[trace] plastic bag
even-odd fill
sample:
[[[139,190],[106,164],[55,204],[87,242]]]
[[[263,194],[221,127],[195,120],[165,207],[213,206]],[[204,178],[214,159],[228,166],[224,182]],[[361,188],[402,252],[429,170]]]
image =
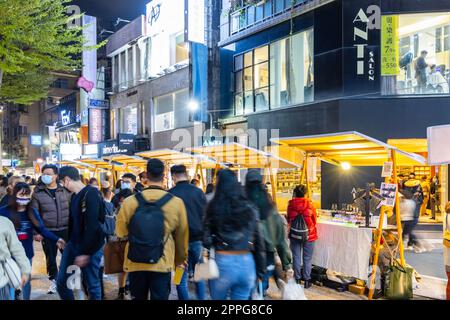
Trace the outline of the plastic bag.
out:
[[[305,295],[304,290],[302,286],[296,283],[294,279],[290,279],[284,288],[283,295],[283,300],[307,300],[306,296]]]

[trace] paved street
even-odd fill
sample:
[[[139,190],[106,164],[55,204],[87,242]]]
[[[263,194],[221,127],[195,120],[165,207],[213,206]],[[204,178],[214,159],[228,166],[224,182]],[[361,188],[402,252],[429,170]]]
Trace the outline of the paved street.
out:
[[[35,248],[36,252],[33,261],[32,288],[32,300],[57,300],[59,299],[58,295],[52,295],[46,294],[50,284],[45,273],[45,258],[40,244],[35,243]],[[332,289],[316,286],[304,291],[309,300],[368,300],[365,296],[356,295],[349,292],[340,293]],[[117,295],[117,282],[115,276],[107,276],[104,280],[106,300],[114,300]],[[273,282],[272,282],[269,290],[267,299],[272,300],[276,300],[281,299],[281,293]],[[172,286],[172,290],[170,298],[172,300],[177,300],[176,288]],[[415,299],[424,299],[424,297],[417,296]]]

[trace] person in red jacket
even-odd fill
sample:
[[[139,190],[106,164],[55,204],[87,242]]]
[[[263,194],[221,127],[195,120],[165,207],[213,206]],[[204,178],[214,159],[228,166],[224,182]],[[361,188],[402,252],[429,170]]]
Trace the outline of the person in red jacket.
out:
[[[294,273],[295,278],[298,284],[303,279],[305,288],[311,288],[311,279],[312,259],[314,247],[314,243],[318,238],[316,224],[317,218],[316,211],[311,200],[305,197],[307,192],[307,189],[305,185],[300,185],[295,188],[293,194],[293,198],[289,201],[287,213],[287,218],[289,226],[290,226],[297,216],[302,215],[308,228],[308,242],[302,242],[296,239],[290,238],[290,244],[293,257]],[[303,270],[301,267],[303,259]]]

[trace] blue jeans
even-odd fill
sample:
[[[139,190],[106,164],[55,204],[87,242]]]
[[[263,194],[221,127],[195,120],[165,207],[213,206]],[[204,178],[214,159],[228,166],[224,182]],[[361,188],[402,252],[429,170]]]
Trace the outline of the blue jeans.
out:
[[[61,260],[59,273],[57,279],[57,290],[61,299],[64,300],[74,300],[74,295],[72,290],[67,287],[67,283],[70,276],[73,276],[67,272],[68,268],[73,265],[75,259],[79,254],[79,247],[69,242],[64,250]],[[89,300],[101,300],[101,285],[99,277],[100,262],[103,255],[103,247],[94,254],[90,256],[90,261],[88,265],[80,270],[88,288]]]
[[[203,248],[202,241],[197,241],[189,243],[188,260],[188,267],[183,274],[180,284],[177,287],[177,291],[179,300],[190,300],[188,285],[189,270],[195,271],[195,264],[203,262],[203,258],[202,254]],[[196,287],[197,299],[200,300],[206,300],[206,283],[203,281],[195,283]]]
[[[30,278],[22,289],[22,299],[25,300],[30,300],[31,292],[31,275],[30,273]],[[15,294],[16,290],[14,288],[10,287],[10,296],[11,300],[15,300]],[[32,267],[32,258],[29,258],[30,264]]]
[[[312,258],[314,249],[314,242],[306,242],[304,243],[300,241],[294,239],[290,239],[290,244],[293,257],[294,275],[296,280],[300,280],[302,278],[306,281],[311,281]],[[303,268],[301,267],[303,263]]]
[[[234,255],[230,254],[216,254],[216,261],[219,271],[219,278],[210,281],[210,291],[212,300],[226,300],[230,296],[231,300],[248,300],[254,287],[256,279],[256,268],[254,258],[250,252],[246,254],[238,254]]]

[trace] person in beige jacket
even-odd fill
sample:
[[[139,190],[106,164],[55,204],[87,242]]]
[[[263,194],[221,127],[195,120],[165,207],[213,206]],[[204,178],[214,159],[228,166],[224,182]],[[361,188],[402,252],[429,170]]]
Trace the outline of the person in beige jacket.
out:
[[[133,300],[147,300],[150,291],[151,300],[168,300],[171,288],[171,274],[176,266],[185,266],[188,258],[188,247],[189,231],[187,219],[186,209],[182,200],[177,197],[173,196],[166,204],[161,207],[164,217],[165,243],[162,257],[155,263],[135,263],[128,259],[128,253],[129,245],[127,244],[125,251],[124,271],[129,273],[130,290]],[[146,201],[155,202],[159,200],[168,193],[163,189],[165,168],[163,162],[157,159],[149,159],[147,166],[147,173],[150,186],[140,193]],[[120,238],[125,238],[130,236],[128,227],[133,216],[138,208],[138,204],[137,195],[126,198],[118,213],[116,225],[116,235]]]
[[[0,300],[12,300],[10,293],[9,280],[3,268],[3,264],[1,262],[7,259],[14,258],[20,269],[22,274],[21,282],[23,287],[27,282],[31,273],[31,266],[24,249],[17,236],[13,223],[8,219],[0,216]]]

